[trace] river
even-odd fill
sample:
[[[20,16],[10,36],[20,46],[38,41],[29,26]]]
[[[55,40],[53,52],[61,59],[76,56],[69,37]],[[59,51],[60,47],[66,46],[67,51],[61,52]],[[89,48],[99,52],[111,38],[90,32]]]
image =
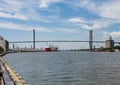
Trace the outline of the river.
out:
[[[20,73],[20,75],[24,77],[28,82],[31,85],[120,85],[120,52],[70,52],[66,51],[68,52],[37,52],[19,53],[13,53],[5,55],[4,58],[16,71]]]

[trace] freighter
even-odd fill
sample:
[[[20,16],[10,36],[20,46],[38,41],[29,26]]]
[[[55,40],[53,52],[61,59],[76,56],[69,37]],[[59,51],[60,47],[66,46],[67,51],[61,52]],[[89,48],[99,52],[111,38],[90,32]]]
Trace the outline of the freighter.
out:
[[[49,52],[54,51],[58,51],[58,47],[50,45],[48,45],[44,47],[44,51],[49,51],[47,52],[51,51]]]

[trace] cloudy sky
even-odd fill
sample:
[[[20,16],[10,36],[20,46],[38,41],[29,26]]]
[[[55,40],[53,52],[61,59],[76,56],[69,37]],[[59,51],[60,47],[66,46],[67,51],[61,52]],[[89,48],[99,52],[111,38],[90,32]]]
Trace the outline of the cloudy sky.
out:
[[[88,33],[90,29],[93,29],[94,36],[94,40],[100,40],[105,41],[111,35],[115,41],[120,41],[120,0],[0,0],[0,35],[2,36],[9,41],[32,40],[32,30],[35,29],[36,31],[36,40],[88,40]],[[71,44],[67,43],[63,43],[61,44],[57,43],[56,45],[61,45],[61,47],[70,47],[70,45],[73,45],[73,48],[82,47],[80,48],[85,48],[87,44],[85,43],[76,43],[78,44],[73,43]],[[40,46],[40,43],[37,45]]]

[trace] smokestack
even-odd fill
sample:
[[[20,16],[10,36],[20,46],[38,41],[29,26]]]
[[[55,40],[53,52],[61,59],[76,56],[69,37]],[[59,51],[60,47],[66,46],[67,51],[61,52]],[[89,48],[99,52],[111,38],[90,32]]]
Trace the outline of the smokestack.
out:
[[[93,43],[93,31],[91,29],[89,32],[89,41],[90,53],[92,51]]]
[[[35,49],[35,29],[33,29],[33,49]]]

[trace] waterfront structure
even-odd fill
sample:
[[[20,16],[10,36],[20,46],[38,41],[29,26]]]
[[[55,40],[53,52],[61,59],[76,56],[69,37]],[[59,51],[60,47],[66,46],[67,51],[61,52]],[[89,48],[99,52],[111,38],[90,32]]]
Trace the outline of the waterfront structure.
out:
[[[93,43],[93,31],[91,29],[89,32],[89,47],[90,49],[88,50],[92,51]]]
[[[107,39],[106,42],[106,48],[110,48],[114,47],[114,39],[113,41],[112,36],[110,36],[108,41]]]
[[[13,69],[0,55],[0,63],[1,67],[0,71],[1,69],[0,74],[0,85],[29,85],[27,81],[21,76],[20,75],[20,74]],[[3,69],[3,70],[2,71],[2,69]]]
[[[6,39],[5,41],[4,39],[1,35],[0,37],[0,45],[4,50],[5,52],[9,50],[9,43]]]

